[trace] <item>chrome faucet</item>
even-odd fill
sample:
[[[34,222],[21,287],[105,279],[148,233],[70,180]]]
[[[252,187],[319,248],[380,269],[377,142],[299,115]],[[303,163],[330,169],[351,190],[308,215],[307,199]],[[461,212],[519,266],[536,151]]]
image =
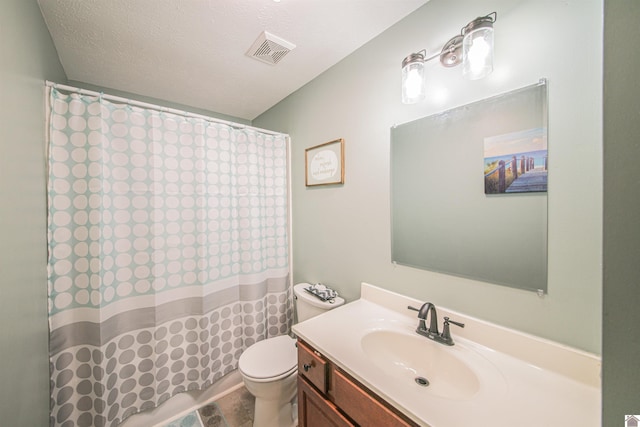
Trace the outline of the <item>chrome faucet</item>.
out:
[[[410,306],[407,307],[407,308],[418,312],[419,324],[415,332],[430,339],[443,344],[452,346],[454,343],[450,333],[450,323],[460,327],[464,327],[464,323],[457,322],[449,319],[449,317],[444,317],[443,331],[441,334],[438,329],[437,313],[435,305],[429,302],[425,302],[420,309]],[[429,316],[429,327],[426,327],[427,316]]]

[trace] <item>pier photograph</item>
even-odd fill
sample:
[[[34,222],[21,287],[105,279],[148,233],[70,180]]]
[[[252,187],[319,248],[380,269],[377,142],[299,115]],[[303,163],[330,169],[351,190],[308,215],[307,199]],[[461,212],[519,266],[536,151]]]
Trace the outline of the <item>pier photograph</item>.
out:
[[[548,155],[546,129],[540,127],[506,134],[484,137],[484,180],[485,194],[540,192],[547,192]]]

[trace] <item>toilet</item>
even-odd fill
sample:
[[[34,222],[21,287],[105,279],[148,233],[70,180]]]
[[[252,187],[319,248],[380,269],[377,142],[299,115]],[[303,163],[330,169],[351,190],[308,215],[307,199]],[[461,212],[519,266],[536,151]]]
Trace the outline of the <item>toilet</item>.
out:
[[[255,398],[254,427],[293,427],[297,425],[297,414],[292,404],[297,395],[297,355],[296,340],[287,335],[283,335],[257,342],[249,347],[239,358],[238,366],[246,388]],[[301,283],[294,286],[298,323],[344,304],[344,298],[336,297],[333,302],[323,301],[305,290],[311,284],[307,283]]]

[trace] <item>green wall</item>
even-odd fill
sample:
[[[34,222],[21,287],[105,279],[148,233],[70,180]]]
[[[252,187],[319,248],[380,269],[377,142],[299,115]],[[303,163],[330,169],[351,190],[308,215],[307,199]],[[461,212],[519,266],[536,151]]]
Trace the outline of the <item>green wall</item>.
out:
[[[622,426],[625,415],[640,414],[640,183],[637,170],[640,153],[640,87],[638,83],[638,71],[640,67],[640,52],[636,48],[627,49],[640,41],[640,3],[636,0],[606,0],[605,5],[604,38],[604,233],[603,354],[603,426]]]
[[[639,413],[640,371],[634,368],[640,358],[638,263],[638,184],[634,174],[626,172],[640,156],[640,108],[636,71],[640,68],[638,51],[627,48],[639,39],[640,4],[634,0],[605,1],[604,150],[604,219],[601,214],[601,69],[601,1],[576,2],[487,1],[478,6],[472,1],[457,1],[454,7],[441,0],[431,2],[254,121],[254,125],[289,132],[293,136],[295,280],[323,280],[338,287],[349,299],[356,299],[363,280],[598,353],[603,318],[603,425],[620,425],[625,413]],[[532,82],[539,77],[550,78],[550,149],[556,172],[549,195],[550,261],[549,295],[542,300],[530,294],[491,285],[389,265],[388,176],[389,127]],[[35,1],[5,0],[0,13],[1,43],[0,188],[0,313],[0,413],[3,425],[48,425],[48,391],[46,293],[46,224],[43,91],[43,80],[67,81]],[[429,76],[443,84],[438,97],[418,106],[402,106],[399,101],[399,71],[401,58],[424,47],[432,51],[470,19],[493,10],[500,12],[496,28],[496,71],[505,74],[472,84],[459,79],[457,71],[430,66]],[[304,188],[304,148],[340,137],[347,138],[346,183],[343,187],[312,189]],[[602,218],[604,222],[604,299],[601,284]],[[569,161],[576,155],[589,173],[580,173]],[[565,43],[573,49],[558,49],[556,43],[564,25]],[[537,23],[545,21],[548,35],[535,32]],[[587,27],[590,39],[581,41]],[[582,24],[582,31],[569,31]],[[499,34],[508,31],[510,40]]]
[[[65,83],[66,78],[35,0],[4,0],[0,8],[1,45],[0,160],[0,380],[0,424],[4,426],[48,426],[49,388],[47,306],[47,262],[44,130],[44,79],[50,79]]]
[[[349,301],[358,298],[360,283],[364,281],[468,314],[595,353],[601,352],[602,230],[602,0],[582,0],[577,2],[526,0],[432,0],[253,121],[256,126],[287,132],[292,138],[293,212],[293,269],[295,281],[321,281],[336,287]],[[467,279],[394,265],[390,262],[389,161],[390,127],[537,82],[542,76],[549,79],[549,142],[550,164],[548,203],[548,294],[543,299],[532,293]],[[428,54],[437,51],[470,20],[497,10],[495,29],[495,72],[479,82],[463,80],[460,68],[446,69],[434,61],[427,64],[428,99],[420,104],[402,105],[400,98],[401,59],[426,47]],[[346,149],[346,180],[344,186],[305,188],[304,183],[304,148],[344,137]],[[473,212],[469,212],[469,221],[474,221]],[[452,204],[457,193],[451,192]]]

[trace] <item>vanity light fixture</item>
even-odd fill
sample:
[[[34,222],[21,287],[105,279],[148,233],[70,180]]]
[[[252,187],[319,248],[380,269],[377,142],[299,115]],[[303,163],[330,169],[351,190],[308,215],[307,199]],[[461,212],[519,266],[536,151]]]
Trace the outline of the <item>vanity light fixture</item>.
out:
[[[461,29],[461,33],[453,37],[445,43],[441,51],[428,57],[425,49],[407,56],[402,62],[402,102],[406,104],[412,104],[422,100],[426,97],[425,82],[425,63],[439,57],[441,64],[445,67],[453,67],[463,63],[463,75],[470,80],[480,79],[491,73],[493,69],[493,25],[497,19],[497,12],[493,12],[485,16],[476,18]]]

